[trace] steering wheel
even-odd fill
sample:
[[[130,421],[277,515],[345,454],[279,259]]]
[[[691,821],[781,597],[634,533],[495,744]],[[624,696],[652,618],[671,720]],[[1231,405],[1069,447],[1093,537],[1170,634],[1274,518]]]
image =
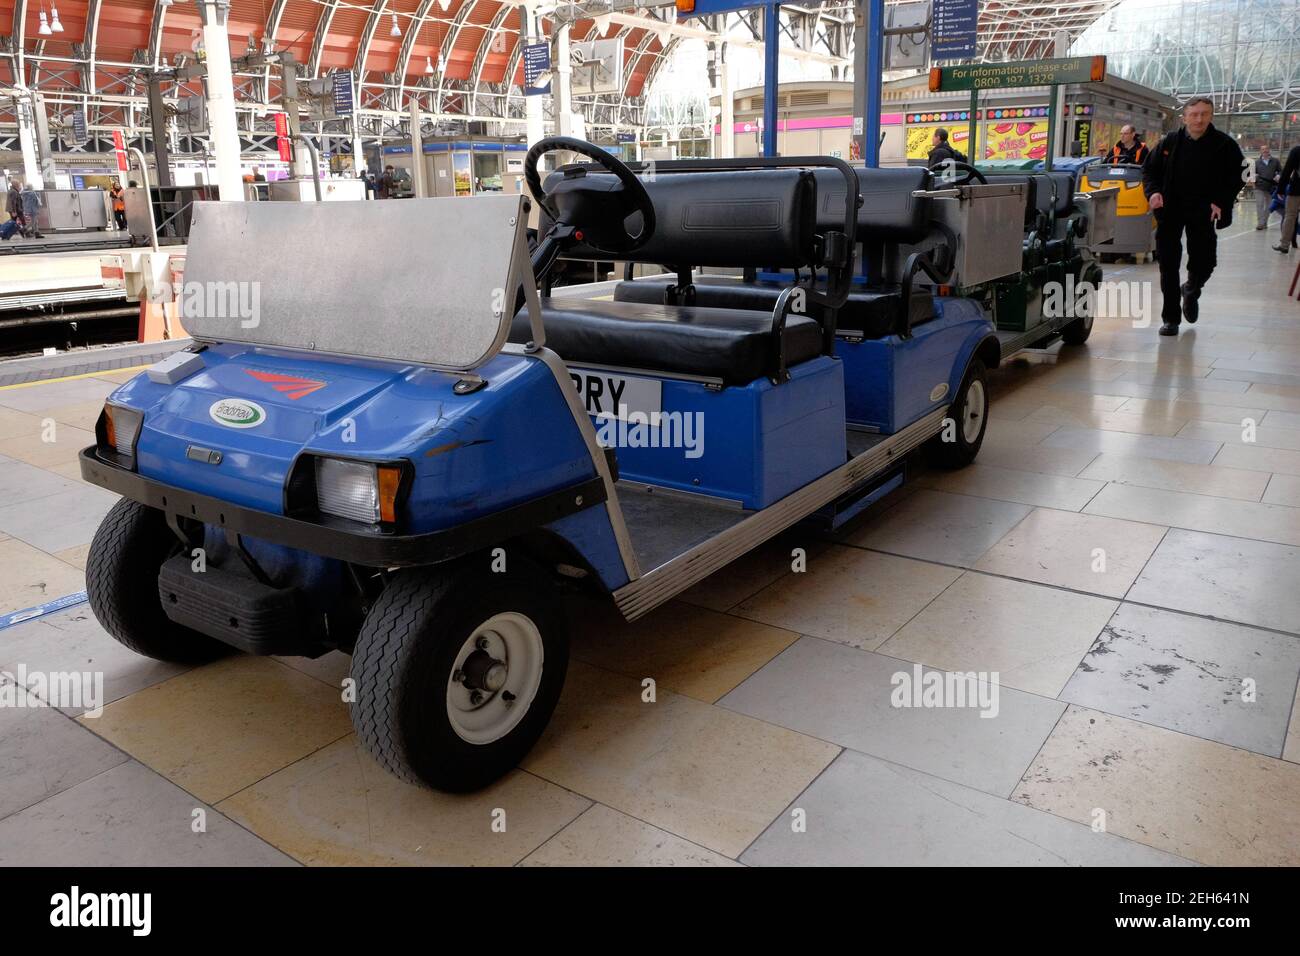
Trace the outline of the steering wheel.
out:
[[[952,164],[952,168],[965,172],[964,176],[952,183],[944,184],[950,186],[964,186],[976,181],[981,184],[987,185],[987,180],[983,174],[975,167],[968,163],[954,160]]]
[[[528,151],[524,165],[525,180],[532,194],[556,223],[555,232],[568,229],[573,239],[601,252],[616,255],[632,252],[646,243],[654,232],[656,223],[653,203],[643,184],[624,163],[606,151],[587,142],[569,137],[556,136],[542,139]],[[578,166],[564,167],[563,178],[549,194],[544,192],[538,170],[538,162],[543,154],[557,150],[573,151],[587,157],[615,177],[613,182],[590,179],[585,168]],[[628,232],[626,222],[634,213],[641,213],[642,229],[635,236]]]

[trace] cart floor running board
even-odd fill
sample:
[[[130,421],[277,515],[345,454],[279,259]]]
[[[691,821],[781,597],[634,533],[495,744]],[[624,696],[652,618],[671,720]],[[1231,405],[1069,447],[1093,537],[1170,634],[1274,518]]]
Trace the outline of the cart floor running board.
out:
[[[1032,343],[1052,334],[1058,330],[1049,322],[1038,325],[1026,332],[1000,331],[996,333],[1000,345],[1001,355],[1004,360],[1029,347]]]
[[[738,512],[713,509],[723,527],[703,540],[661,564],[614,592],[615,601],[627,620],[635,620],[767,540],[877,475],[940,431],[947,412],[947,407],[937,410],[895,435],[882,437],[844,465],[759,512]],[[642,550],[634,530],[632,535],[638,551]],[[629,516],[629,531],[637,523]]]

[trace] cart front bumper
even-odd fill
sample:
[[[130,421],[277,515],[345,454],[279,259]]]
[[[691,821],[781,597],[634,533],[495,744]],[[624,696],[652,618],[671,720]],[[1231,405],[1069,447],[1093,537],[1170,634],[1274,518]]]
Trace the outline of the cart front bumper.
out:
[[[163,512],[322,556],[371,567],[423,566],[438,563],[500,543],[524,531],[541,526],[605,502],[607,495],[603,481],[598,477],[449,528],[415,534],[404,534],[324,516],[319,520],[309,520],[252,509],[153,480],[101,459],[93,445],[79,453],[81,473],[86,481]]]

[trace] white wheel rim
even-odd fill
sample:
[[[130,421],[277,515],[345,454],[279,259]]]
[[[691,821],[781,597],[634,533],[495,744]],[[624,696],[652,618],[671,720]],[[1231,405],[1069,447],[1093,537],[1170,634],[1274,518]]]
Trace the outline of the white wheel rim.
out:
[[[963,436],[967,445],[972,444],[978,439],[983,423],[986,404],[985,391],[983,383],[977,379],[971,381],[968,387],[964,403],[962,423]]]
[[[476,746],[489,744],[509,734],[525,716],[539,689],[544,665],[544,646],[539,629],[529,617],[517,612],[503,612],[492,617],[475,629],[458,652],[447,684],[446,705],[450,724],[460,738]]]

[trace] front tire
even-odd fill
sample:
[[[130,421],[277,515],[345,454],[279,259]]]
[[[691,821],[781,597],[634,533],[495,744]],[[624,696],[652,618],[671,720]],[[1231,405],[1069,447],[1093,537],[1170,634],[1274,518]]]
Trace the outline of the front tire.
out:
[[[122,498],[109,511],[94,536],[86,560],[86,586],[88,601],[97,620],[114,639],[135,652],[159,660],[184,664],[203,664],[231,652],[230,646],[170,621],[163,611],[158,578],[162,563],[181,550],[180,541],[168,526],[162,511]]]
[[[934,462],[940,467],[954,470],[970,464],[977,456],[985,435],[989,405],[986,367],[980,358],[972,358],[941,431],[931,442]]]
[[[450,567],[407,569],[395,573],[366,617],[354,648],[351,673],[357,694],[350,711],[359,739],[378,763],[403,780],[457,793],[482,788],[516,767],[542,734],[559,698],[567,668],[568,636],[555,609],[553,595],[540,571],[511,554],[509,572],[490,573],[465,563]]]

